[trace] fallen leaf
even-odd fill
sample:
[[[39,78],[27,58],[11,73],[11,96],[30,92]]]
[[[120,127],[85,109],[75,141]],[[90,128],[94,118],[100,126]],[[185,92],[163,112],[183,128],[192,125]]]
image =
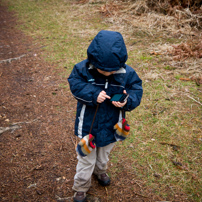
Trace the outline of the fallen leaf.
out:
[[[186,81],[190,81],[192,79],[186,78],[178,78],[181,80]]]

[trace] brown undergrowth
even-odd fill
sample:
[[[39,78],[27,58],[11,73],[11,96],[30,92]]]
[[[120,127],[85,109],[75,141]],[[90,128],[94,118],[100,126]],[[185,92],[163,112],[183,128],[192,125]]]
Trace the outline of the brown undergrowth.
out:
[[[35,1],[18,0],[9,2],[9,10],[16,10],[21,23],[2,8],[1,33],[2,39],[0,72],[1,92],[1,125],[4,131],[1,135],[1,200],[8,201],[71,201],[73,193],[71,189],[76,163],[75,147],[77,140],[73,134],[74,122],[76,107],[76,101],[71,95],[66,79],[71,71],[74,64],[86,58],[86,50],[91,40],[99,30],[104,29],[119,31],[123,34],[129,54],[127,64],[132,66],[138,73],[143,80],[144,95],[140,107],[127,115],[131,126],[131,133],[128,139],[122,143],[117,143],[110,156],[109,173],[112,179],[112,185],[106,188],[100,187],[94,177],[92,181],[92,186],[88,193],[88,201],[201,201],[201,130],[201,118],[202,92],[200,79],[197,86],[196,78],[200,78],[201,72],[200,58],[190,56],[186,59],[186,50],[182,47],[181,59],[174,60],[174,46],[185,44],[199,36],[198,29],[185,22],[181,23],[177,17],[151,11],[136,15],[136,3],[142,1],[103,1],[99,0],[83,1]],[[194,45],[189,48],[193,51]],[[23,30],[26,34],[22,33],[19,29]]]

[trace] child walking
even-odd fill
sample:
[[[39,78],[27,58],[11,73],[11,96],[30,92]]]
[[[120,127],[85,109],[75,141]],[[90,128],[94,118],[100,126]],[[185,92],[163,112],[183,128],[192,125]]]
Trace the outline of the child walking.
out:
[[[116,141],[118,140],[116,131],[114,126],[125,116],[125,111],[130,111],[134,109],[140,104],[143,92],[142,86],[142,82],[133,68],[125,64],[128,57],[126,47],[122,35],[118,32],[102,30],[95,37],[88,48],[87,53],[87,59],[75,65],[68,79],[73,96],[78,100],[77,105],[77,111],[75,123],[75,133],[81,140],[77,148],[78,156],[77,155],[78,162],[74,179],[73,191],[75,191],[74,202],[82,202],[86,201],[86,193],[89,189],[91,185],[91,179],[92,173],[96,175],[99,183],[103,186],[106,186],[110,184],[110,179],[107,173],[107,163],[110,159],[108,157]],[[129,94],[128,98],[124,102],[110,101],[113,94]],[[94,137],[93,143],[89,144],[91,136],[89,136],[89,130]]]

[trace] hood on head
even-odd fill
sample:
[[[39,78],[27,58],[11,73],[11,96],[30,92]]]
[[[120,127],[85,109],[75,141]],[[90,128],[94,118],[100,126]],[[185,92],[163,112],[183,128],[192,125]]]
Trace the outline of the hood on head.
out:
[[[102,30],[95,37],[88,48],[87,53],[89,62],[97,68],[107,72],[114,71],[115,71],[121,68],[121,67],[125,67],[125,63],[128,57],[126,48],[122,35],[118,32]]]

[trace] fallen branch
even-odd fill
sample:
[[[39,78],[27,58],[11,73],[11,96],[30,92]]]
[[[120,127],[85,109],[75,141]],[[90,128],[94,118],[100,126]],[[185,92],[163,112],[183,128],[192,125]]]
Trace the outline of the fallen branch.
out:
[[[27,55],[25,54],[24,54],[20,56],[15,58],[10,58],[5,60],[1,60],[0,63],[9,62],[10,63],[14,60],[18,60]]]
[[[21,128],[21,127],[17,125],[13,125],[9,127],[0,127],[0,134],[2,134],[2,133],[7,131],[10,130],[14,131],[15,130]]]
[[[23,122],[17,122],[12,124],[12,125],[23,124],[27,124],[32,123],[38,120],[39,119],[35,119],[30,121],[25,122],[27,121]]]
[[[17,124],[28,124],[36,121],[39,119],[34,119],[34,120],[26,122],[17,122],[12,124],[11,126],[7,127],[0,127],[0,134],[2,134],[2,133],[7,131],[10,130],[14,131],[15,130],[20,128],[22,127]]]

